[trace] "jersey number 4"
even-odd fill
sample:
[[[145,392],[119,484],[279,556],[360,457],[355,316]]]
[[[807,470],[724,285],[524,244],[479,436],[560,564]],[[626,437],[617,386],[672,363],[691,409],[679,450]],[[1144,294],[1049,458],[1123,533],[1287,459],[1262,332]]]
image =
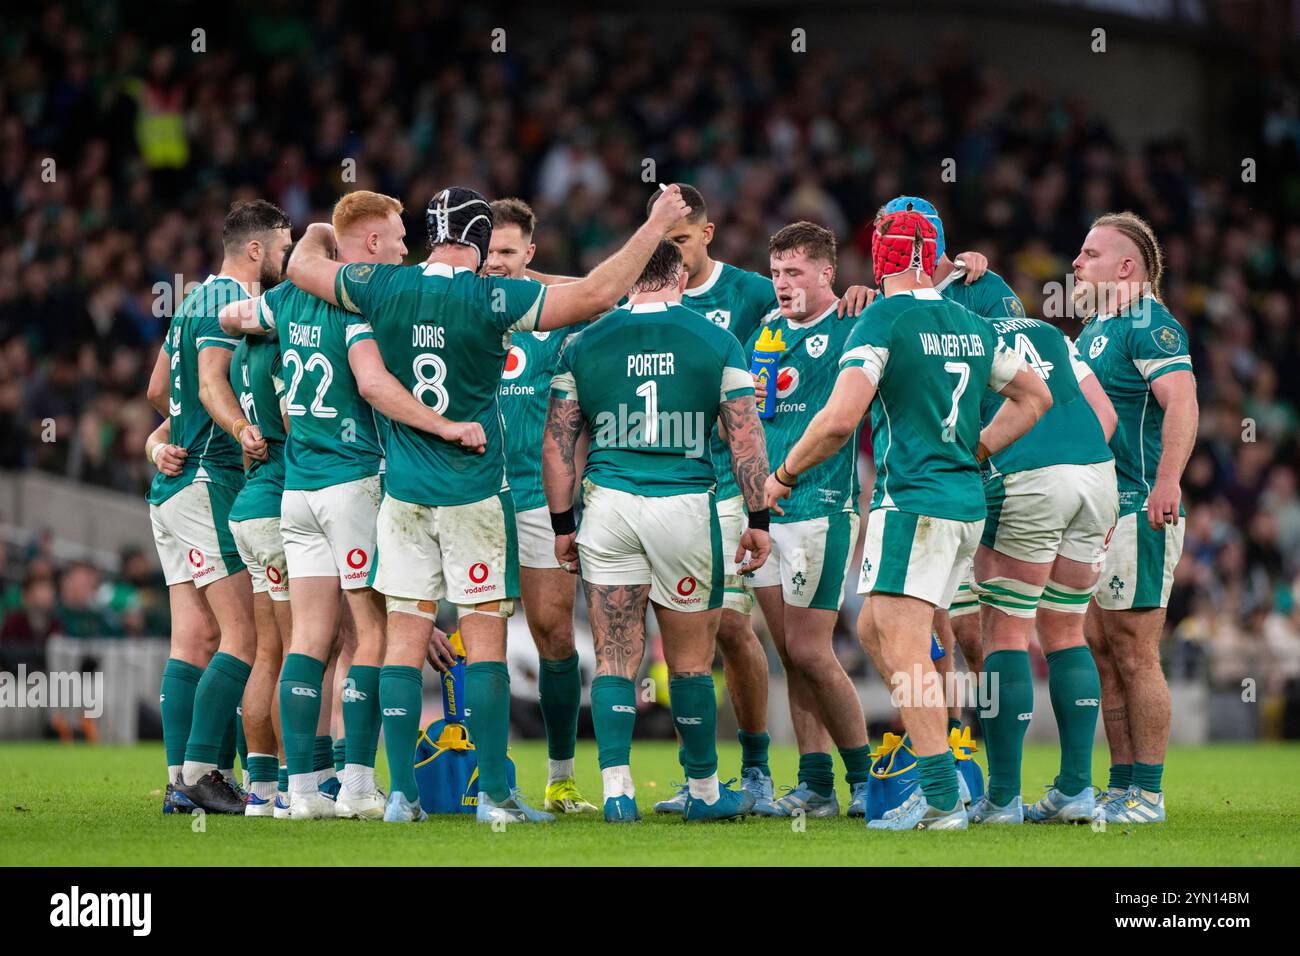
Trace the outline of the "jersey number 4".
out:
[[[1014,349],[1036,374],[1045,381],[1048,379],[1054,367],[1054,363],[1044,360],[1027,335],[1023,333],[1017,333],[1014,342]]]

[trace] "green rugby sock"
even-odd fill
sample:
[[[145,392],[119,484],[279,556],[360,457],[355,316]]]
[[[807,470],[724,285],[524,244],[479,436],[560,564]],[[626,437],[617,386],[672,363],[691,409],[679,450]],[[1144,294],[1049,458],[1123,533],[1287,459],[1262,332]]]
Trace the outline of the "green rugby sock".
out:
[[[828,753],[814,752],[800,755],[798,775],[798,782],[803,783],[820,796],[828,798],[834,793],[834,776],[832,756]]]
[[[419,792],[414,773],[414,755],[421,730],[422,692],[422,673],[420,668],[388,665],[381,668],[379,676],[379,695],[386,752],[390,775],[390,792],[400,790],[409,801],[419,800]]]
[[[770,736],[767,732],[757,733],[750,733],[739,729],[737,736],[742,750],[742,772],[755,767],[765,776],[770,777],[769,756]]]
[[[1098,672],[1090,650],[1084,646],[1077,646],[1046,655],[1049,672],[1049,687],[1052,707],[1058,724],[1061,752],[1060,771],[1054,785],[1064,794],[1074,795],[1091,786],[1091,764],[1101,690]]]
[[[469,728],[478,755],[479,790],[487,794],[496,804],[505,801],[510,795],[506,766],[509,728],[509,677],[506,663],[497,661],[486,661],[467,665],[465,681],[465,704],[469,719]]]
[[[278,781],[278,768],[276,756],[256,754],[249,757],[248,771],[251,782],[263,782],[274,783]]]
[[[219,762],[223,740],[229,730],[233,763],[234,737],[232,721],[251,671],[249,664],[225,652],[218,652],[211,660],[196,688],[190,737],[185,749],[185,762],[216,766]]]
[[[600,769],[630,765],[630,751],[636,719],[635,687],[633,681],[623,677],[608,675],[595,677],[591,687],[591,701],[593,722],[598,749],[598,761]]]
[[[571,760],[575,754],[577,730],[581,693],[581,676],[577,652],[563,660],[540,659],[539,700],[546,733],[548,756],[550,760]]]
[[[172,657],[166,661],[160,688],[161,712],[166,762],[169,767],[179,767],[184,763],[186,745],[190,734],[194,705],[194,697],[204,669]]]
[[[839,748],[839,753],[846,769],[846,779],[850,786],[867,781],[870,776],[870,758],[871,748],[869,743],[860,747],[847,749]]]
[[[291,778],[311,774],[314,770],[314,755],[317,723],[319,719],[323,678],[326,667],[324,662],[305,654],[291,653],[285,658],[279,686],[279,700],[286,765]]]
[[[345,737],[334,744],[334,762],[336,770],[341,773],[347,763],[371,768],[375,766],[381,721],[380,706],[380,667],[354,664],[349,668],[341,705]]]
[[[998,806],[1004,806],[1021,793],[1021,769],[1024,737],[1033,711],[1033,684],[1027,651],[995,651],[985,658],[984,672],[992,685],[996,687],[996,716],[982,718],[987,747],[989,771],[988,788],[989,800]]]
[[[313,771],[333,770],[333,740],[331,736],[327,735],[316,735],[313,746]]]
[[[288,775],[287,766],[281,765],[277,771],[277,792],[287,794],[288,790]]]
[[[917,757],[918,774],[921,789],[928,805],[941,811],[951,811],[957,806],[959,794],[956,765],[951,749],[935,755]]]
[[[717,708],[714,682],[711,675],[671,678],[669,686],[671,713],[682,739],[682,746],[686,756],[685,768],[687,779],[703,780],[713,777],[717,771],[716,726]]]
[[[1108,788],[1114,790],[1127,790],[1133,781],[1133,764],[1112,764],[1109,773]]]
[[[1161,792],[1163,768],[1163,764],[1147,764],[1136,762],[1132,765],[1132,783],[1142,790],[1157,793]]]

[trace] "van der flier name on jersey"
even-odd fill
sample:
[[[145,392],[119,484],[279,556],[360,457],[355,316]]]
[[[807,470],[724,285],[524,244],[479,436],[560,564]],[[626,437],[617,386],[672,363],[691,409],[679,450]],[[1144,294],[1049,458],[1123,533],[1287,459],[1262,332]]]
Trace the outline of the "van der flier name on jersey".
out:
[[[986,354],[983,338],[975,334],[918,332],[923,354],[945,357],[982,356]]]

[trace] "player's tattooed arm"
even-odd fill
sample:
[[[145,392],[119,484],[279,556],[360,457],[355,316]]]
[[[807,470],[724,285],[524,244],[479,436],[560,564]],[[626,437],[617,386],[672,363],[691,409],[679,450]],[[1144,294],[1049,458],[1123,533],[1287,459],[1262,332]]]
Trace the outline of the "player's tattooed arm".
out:
[[[334,305],[339,305],[335,296],[335,282],[337,274],[344,264],[335,261],[336,243],[332,226],[327,223],[312,223],[295,246],[286,268],[286,277],[299,288]]]
[[[544,431],[542,454],[543,474],[543,488],[549,510],[558,513],[572,509],[577,475],[576,466],[577,447],[583,430],[584,422],[579,402],[574,399],[562,399],[552,395],[549,401]]]
[[[743,395],[721,402],[719,409],[719,421],[722,435],[731,452],[733,473],[744,498],[748,510],[755,511],[765,508],[763,486],[769,470],[764,429],[758,416],[753,395]]]
[[[646,609],[650,585],[597,585],[583,580],[583,588],[594,639],[598,675],[619,676],[635,681],[644,654]]]

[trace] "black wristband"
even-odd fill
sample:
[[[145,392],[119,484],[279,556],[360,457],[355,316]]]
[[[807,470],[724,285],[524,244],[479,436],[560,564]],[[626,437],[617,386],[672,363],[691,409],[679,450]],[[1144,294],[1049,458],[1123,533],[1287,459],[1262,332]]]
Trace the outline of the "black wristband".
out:
[[[770,527],[770,511],[766,508],[748,512],[748,527],[752,530],[768,531]]]
[[[571,507],[563,512],[549,512],[552,529],[555,535],[560,536],[571,534],[576,531],[575,509]]]

